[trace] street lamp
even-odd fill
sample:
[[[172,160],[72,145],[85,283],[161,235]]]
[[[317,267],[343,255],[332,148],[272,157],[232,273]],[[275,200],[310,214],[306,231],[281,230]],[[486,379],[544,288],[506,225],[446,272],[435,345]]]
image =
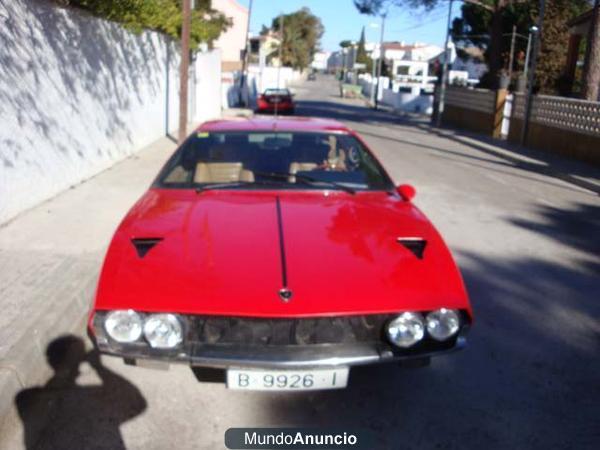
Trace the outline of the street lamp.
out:
[[[520,143],[523,147],[526,143],[532,107],[532,98],[535,79],[535,73],[537,62],[537,56],[539,52],[539,33],[542,27],[545,9],[545,0],[540,0],[540,6],[538,22],[538,26],[531,27],[530,32],[531,40],[533,48],[533,52],[531,64],[531,68],[528,73],[527,84],[528,82],[524,115],[523,119]],[[529,54],[526,58],[526,70],[528,65]]]
[[[352,68],[354,83],[352,84],[356,84],[357,76],[355,66],[356,66],[357,52],[358,49],[356,41],[352,41],[352,52],[353,56],[352,61]]]
[[[528,75],[528,73],[529,61],[530,57],[532,38],[538,31],[538,27],[536,26],[531,26],[529,32],[530,30],[527,40],[527,46],[525,62],[524,71],[524,75],[526,79]]]
[[[376,69],[375,58],[373,57],[376,50],[375,48],[374,48],[371,54],[371,60],[372,70],[370,90],[370,105],[374,105],[375,92],[375,88],[374,84],[375,84]],[[373,22],[369,24],[370,27],[375,28],[379,28],[379,24]],[[381,49],[379,49],[380,53]]]
[[[377,110],[378,108],[379,86],[381,76],[382,68],[382,61],[385,56],[383,45],[384,41],[385,21],[387,15],[387,11],[381,14],[381,28],[379,50],[379,54],[377,72],[377,78],[375,90],[374,109]]]

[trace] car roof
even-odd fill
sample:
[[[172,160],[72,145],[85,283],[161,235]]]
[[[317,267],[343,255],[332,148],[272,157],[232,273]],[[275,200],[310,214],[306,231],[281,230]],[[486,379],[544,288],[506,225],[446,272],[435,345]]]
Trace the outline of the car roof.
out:
[[[227,118],[205,122],[198,127],[197,131],[210,132],[235,131],[339,131],[348,132],[351,130],[339,121],[328,119],[304,117],[271,117],[255,116],[253,117],[237,117]]]

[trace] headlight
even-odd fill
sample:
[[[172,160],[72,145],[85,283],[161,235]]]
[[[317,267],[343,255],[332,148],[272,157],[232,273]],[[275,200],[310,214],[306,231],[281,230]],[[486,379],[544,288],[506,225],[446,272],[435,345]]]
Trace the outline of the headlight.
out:
[[[425,327],[422,315],[419,313],[405,312],[388,323],[387,328],[387,334],[390,341],[395,345],[399,347],[407,348],[413,345],[423,339],[425,332]]]
[[[442,308],[431,312],[426,317],[426,324],[429,335],[434,339],[439,341],[443,341],[448,339],[457,333],[460,327],[460,318],[456,310]]]
[[[178,318],[172,314],[154,314],[147,317],[144,324],[144,336],[152,348],[174,348],[182,342],[183,338],[183,333],[181,324]]]
[[[132,310],[117,310],[108,313],[104,321],[104,326],[109,336],[116,341],[120,343],[131,343],[137,341],[140,337],[142,333],[142,321],[138,313]]]

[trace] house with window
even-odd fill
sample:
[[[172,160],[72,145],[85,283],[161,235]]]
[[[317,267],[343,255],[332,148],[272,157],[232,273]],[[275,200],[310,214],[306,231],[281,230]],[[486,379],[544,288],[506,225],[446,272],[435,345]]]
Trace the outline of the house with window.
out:
[[[249,63],[252,65],[261,65],[277,67],[280,65],[278,51],[281,40],[279,34],[269,29],[268,31],[257,36],[253,36],[249,38]]]
[[[316,52],[311,63],[311,69],[316,70],[323,72],[327,70],[328,65],[328,61],[332,53],[328,52],[321,51],[321,52]]]
[[[429,79],[430,75],[429,66],[431,61],[442,53],[443,49],[435,45],[421,43],[407,44],[403,42],[388,42],[383,44],[384,58],[389,62],[393,81],[401,83],[406,82],[413,82],[426,83]]]

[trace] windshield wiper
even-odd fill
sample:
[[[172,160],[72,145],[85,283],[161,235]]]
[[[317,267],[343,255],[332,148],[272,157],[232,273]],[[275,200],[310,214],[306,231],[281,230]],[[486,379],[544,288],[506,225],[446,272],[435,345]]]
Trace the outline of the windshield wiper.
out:
[[[323,184],[342,190],[351,194],[355,194],[356,190],[342,184],[331,181],[324,180],[306,175],[302,174],[297,174],[281,172],[254,172],[255,175],[263,177],[269,177],[283,179],[288,179],[289,177],[293,177],[297,180],[306,184]]]
[[[236,182],[210,183],[204,184],[200,186],[196,187],[196,192],[199,193],[209,190],[214,190],[230,188],[234,188],[243,186],[262,185],[274,185],[279,186],[282,184],[277,182],[267,181],[240,181]]]

